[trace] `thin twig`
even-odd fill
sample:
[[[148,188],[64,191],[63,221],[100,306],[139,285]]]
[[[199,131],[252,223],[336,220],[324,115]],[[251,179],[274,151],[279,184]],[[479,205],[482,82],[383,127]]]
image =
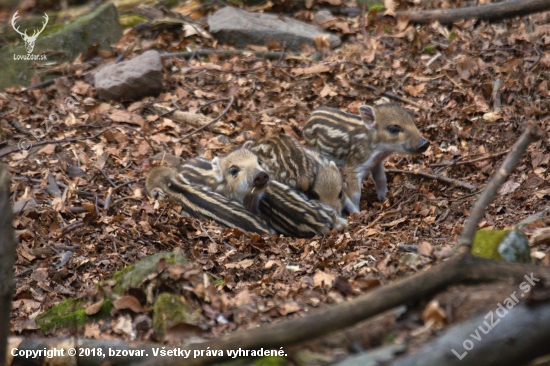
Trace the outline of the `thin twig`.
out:
[[[284,58],[285,54],[284,49],[282,52],[266,51],[237,50],[207,50],[209,49],[201,50],[196,51],[182,52],[167,53],[161,54],[161,58],[178,57],[191,57],[195,55],[204,56],[215,54],[227,55],[230,56],[242,54],[253,54],[259,57],[265,57],[268,59],[272,59],[276,60],[280,58]]]
[[[84,223],[82,220],[78,220],[66,226],[61,230],[61,234],[62,236],[84,225]]]
[[[177,140],[176,141],[176,142],[180,142],[184,140],[202,130],[212,125],[222,118],[229,110],[233,103],[236,97],[232,96],[230,101],[227,107],[226,108],[220,115],[209,122],[205,124],[191,132],[185,135],[181,138]]]
[[[506,150],[504,151],[492,154],[487,156],[474,159],[466,161],[454,161],[450,163],[448,163],[430,164],[430,167],[447,167],[451,166],[469,164],[477,162],[494,158],[500,157],[507,154],[510,150]]]
[[[386,172],[404,174],[417,175],[437,180],[443,182],[448,183],[455,186],[464,188],[470,190],[475,190],[476,187],[466,182],[451,178],[419,171],[406,171],[399,169],[387,169]]]
[[[202,113],[203,108],[204,108],[209,105],[220,101],[226,101],[231,99],[224,97],[210,101],[207,102],[199,107],[199,111],[201,111]]]
[[[108,176],[103,170],[99,169],[100,172],[103,176],[109,183],[110,184],[112,185],[110,186],[116,187],[116,185]]]
[[[399,101],[405,103],[412,105],[420,109],[428,111],[430,109],[426,107],[415,102],[390,92],[382,92],[383,95],[388,97]],[[376,87],[369,85],[364,84],[357,82],[351,82],[352,85],[355,85],[363,88],[368,89],[374,92],[379,92],[379,91]]]
[[[360,26],[362,35],[363,35],[365,47],[370,48],[370,38],[366,30],[365,18],[366,16],[366,4],[364,4],[361,8]]]
[[[454,251],[455,252],[462,246],[461,252],[467,252],[470,250],[472,243],[478,224],[483,217],[485,209],[493,200],[498,190],[507,179],[517,165],[521,157],[531,143],[541,138],[542,132],[539,126],[533,123],[529,123],[526,129],[511,149],[505,160],[492,177],[484,190],[474,205],[466,222],[457,246]]]
[[[499,90],[503,83],[501,79],[498,79],[494,81],[493,86],[492,96],[493,102],[493,111],[498,112],[502,111],[501,96],[501,94]]]
[[[68,143],[92,139],[97,137],[104,133],[113,128],[114,127],[110,127],[94,135],[85,137],[63,139],[59,140],[47,140],[38,142],[32,145],[32,147],[35,147],[50,144]],[[15,152],[21,151],[20,147],[16,147],[9,150],[0,153],[0,159]]]

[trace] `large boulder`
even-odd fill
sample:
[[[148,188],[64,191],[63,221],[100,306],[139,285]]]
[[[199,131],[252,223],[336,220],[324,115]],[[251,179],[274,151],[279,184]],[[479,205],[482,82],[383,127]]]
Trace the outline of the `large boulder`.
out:
[[[321,36],[327,36],[331,47],[333,48],[339,46],[341,42],[340,38],[333,34],[326,32],[315,26],[290,18],[281,19],[279,15],[262,13],[255,13],[249,12],[233,7],[224,7],[208,17],[208,24],[211,32],[221,43],[232,43],[237,47],[243,47],[249,44],[264,45],[269,41],[276,41],[282,45],[285,44],[287,49],[293,52],[299,52],[301,44],[305,43],[315,47],[315,38]]]
[[[163,87],[162,78],[162,66],[160,54],[152,49],[129,61],[122,62],[105,66],[100,71],[95,74],[95,86],[99,97],[109,100],[136,100],[145,96],[156,95],[160,93]]]
[[[35,65],[56,61],[60,63],[73,61],[80,53],[86,53],[89,47],[96,44],[100,45],[100,49],[105,49],[118,42],[122,35],[122,28],[118,20],[118,15],[114,5],[110,3],[102,6],[91,13],[81,17],[53,33],[47,34],[50,30],[51,20],[44,30],[37,38],[32,52],[28,53],[23,42],[18,47],[10,46],[3,47],[0,51],[0,68],[2,72],[0,79],[0,90],[13,85],[29,85],[30,79],[39,69]],[[32,34],[35,29],[28,29],[28,34]],[[20,27],[20,31],[25,32],[25,27]]]

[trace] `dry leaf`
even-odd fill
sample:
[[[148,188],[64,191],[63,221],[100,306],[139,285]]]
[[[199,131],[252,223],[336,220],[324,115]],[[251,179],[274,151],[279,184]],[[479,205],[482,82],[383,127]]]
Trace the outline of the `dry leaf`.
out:
[[[41,154],[43,153],[47,155],[50,155],[54,153],[56,145],[54,144],[48,144],[36,152],[39,154]]]
[[[315,288],[316,287],[324,287],[328,288],[332,287],[332,285],[335,279],[335,275],[318,270],[315,274],[313,278]]]
[[[432,300],[426,307],[422,315],[422,318],[425,324],[432,323],[435,329],[440,329],[445,325],[446,321],[446,313],[440,306],[439,302],[436,300]]]
[[[396,14],[395,13],[396,5],[394,1],[395,0],[384,0],[384,6],[386,10],[384,13],[384,15],[395,17]]]
[[[418,245],[418,253],[426,256],[430,256],[432,252],[433,249],[431,244],[425,240]]]
[[[99,312],[104,301],[103,299],[93,304],[92,304],[85,309],[86,316],[87,315],[93,315]]]
[[[140,303],[134,296],[126,295],[120,297],[113,302],[113,306],[117,309],[127,309],[131,310],[136,313],[144,312],[143,311],[143,310]]]
[[[298,75],[316,74],[330,71],[330,67],[326,65],[322,64],[318,64],[307,68],[294,68],[290,71]]]

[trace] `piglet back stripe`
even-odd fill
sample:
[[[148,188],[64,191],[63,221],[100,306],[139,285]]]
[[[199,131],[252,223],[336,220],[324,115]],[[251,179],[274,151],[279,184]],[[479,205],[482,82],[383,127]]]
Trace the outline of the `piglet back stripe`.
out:
[[[178,184],[178,182],[172,182],[168,188],[167,194],[174,200],[182,206],[184,210],[192,216],[201,219],[212,220],[226,227],[236,227],[245,232],[270,232],[263,222],[245,209],[239,203],[230,200],[217,193],[207,190],[191,184],[187,185]]]

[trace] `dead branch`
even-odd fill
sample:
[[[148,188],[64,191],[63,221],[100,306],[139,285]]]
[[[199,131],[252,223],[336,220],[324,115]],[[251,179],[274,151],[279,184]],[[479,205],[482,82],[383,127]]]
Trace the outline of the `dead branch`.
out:
[[[178,57],[191,57],[195,55],[202,56],[206,56],[216,54],[231,56],[243,54],[254,54],[255,56],[262,57],[269,59],[277,60],[282,57],[284,58],[285,54],[284,52],[264,51],[238,50],[204,50],[202,49],[197,51],[183,52],[167,53],[161,54],[161,58]]]
[[[10,323],[12,299],[14,286],[13,281],[13,276],[17,242],[16,242],[12,224],[13,216],[10,200],[10,176],[5,167],[0,164],[0,211],[2,214],[0,216],[0,365],[5,365],[7,358],[7,339],[10,332]]]
[[[393,173],[404,174],[417,175],[441,181],[442,182],[448,183],[455,186],[465,188],[469,190],[475,190],[476,187],[466,182],[451,178],[432,174],[420,171],[406,171],[399,169],[387,169],[386,172]]]
[[[74,138],[69,138],[57,140],[50,140],[40,141],[32,145],[32,147],[35,147],[50,144],[54,144],[67,143],[93,139],[108,131],[112,129],[112,127],[104,130],[94,135],[90,136]],[[6,156],[22,150],[18,147],[14,148],[10,149],[0,152],[0,159]]]
[[[363,36],[363,41],[366,47],[370,49],[370,38],[366,30],[365,17],[366,19],[366,3],[361,6],[360,24],[361,32]]]
[[[172,357],[163,359],[163,365],[206,365],[230,358],[226,350],[249,349],[276,349],[309,340],[349,326],[407,302],[414,302],[433,295],[452,285],[474,282],[490,282],[499,281],[520,283],[526,274],[534,277],[545,283],[550,282],[550,268],[526,264],[504,262],[475,257],[469,254],[460,254],[428,270],[415,274],[410,277],[370,291],[350,301],[327,307],[307,316],[238,332],[200,344],[194,344],[184,350],[191,350],[191,356],[194,350],[223,350],[224,357],[198,357],[194,358]],[[77,341],[80,348],[100,347],[107,351],[109,347],[119,349],[142,349],[150,355],[141,365],[158,365],[158,358],[152,356],[151,348],[157,345],[129,343],[105,340],[84,340]],[[25,339],[22,343],[14,344],[14,342],[21,342],[21,338],[10,338],[10,349],[15,346],[21,350],[30,349],[57,348],[74,347],[74,339],[67,340],[53,339]],[[137,359],[117,359],[117,364],[136,364]],[[40,365],[40,359],[25,359],[26,365]],[[98,358],[99,362],[104,362],[105,358]]]
[[[383,92],[382,95],[386,96],[389,98],[397,100],[404,103],[412,105],[420,109],[428,111],[430,109],[426,107],[413,101],[397,95],[393,93],[389,92]],[[373,86],[360,83],[361,82],[349,82],[353,85],[368,89],[376,93],[379,93],[379,89]]]
[[[468,254],[462,254],[453,257],[447,261],[428,270],[383,287],[377,288],[350,301],[341,303],[336,306],[326,308],[307,316],[261,327],[245,330],[204,343],[193,345],[187,349],[198,350],[224,350],[224,357],[198,357],[194,359],[171,359],[166,361],[165,365],[206,365],[228,358],[226,350],[245,349],[275,349],[309,340],[349,326],[407,302],[414,302],[432,295],[452,285],[471,282],[513,281],[521,282],[525,274],[532,274],[542,281],[550,281],[550,268],[526,264],[504,262],[475,257]],[[159,361],[152,358],[139,365],[156,365]]]
[[[197,128],[202,126],[210,122],[208,118],[201,114],[191,113],[178,110],[175,110],[160,104],[155,104],[151,107],[159,114],[165,114],[169,115],[169,118],[177,122],[190,125]],[[226,125],[221,122],[217,122],[210,126],[210,130],[215,133],[223,134],[227,134],[231,131],[231,127]]]
[[[512,148],[502,164],[491,178],[483,192],[474,205],[466,222],[462,233],[455,250],[456,252],[461,246],[465,247],[461,251],[465,252],[470,250],[477,226],[484,214],[486,208],[494,198],[499,188],[506,180],[517,165],[521,157],[531,143],[541,138],[543,132],[537,124],[529,123],[526,129]]]
[[[405,356],[392,364],[394,366],[424,365],[455,366],[467,364],[473,364],[477,366],[516,365],[523,365],[536,358],[548,354],[548,340],[550,336],[550,308],[547,303],[536,306],[529,306],[525,304],[519,304],[508,310],[491,311],[491,316],[487,318],[487,313],[477,316],[450,328],[414,355]],[[467,351],[464,347],[465,343],[467,347],[474,346]],[[480,327],[488,333],[480,331]],[[478,334],[481,338],[476,340]],[[497,309],[497,303],[493,308]]]
[[[446,167],[460,165],[471,164],[477,162],[494,158],[500,157],[507,154],[510,150],[505,150],[507,151],[504,151],[488,155],[488,156],[481,157],[466,161],[454,161],[450,163],[430,164],[430,167]]]
[[[417,23],[426,23],[430,21],[438,21],[443,24],[450,24],[464,19],[495,20],[509,18],[545,11],[550,9],[550,2],[546,0],[510,0],[510,1],[491,4],[474,7],[452,9],[421,11],[396,11],[396,18],[403,16],[407,16],[410,22]]]
[[[493,82],[492,100],[493,98],[493,111],[498,112],[502,111],[501,94],[499,90],[502,85],[503,84],[502,79],[498,79]]]
[[[191,132],[185,135],[176,141],[176,142],[180,142],[186,139],[200,131],[203,130],[208,127],[211,126],[223,117],[229,110],[233,104],[236,97],[232,96],[230,101],[229,103],[223,112],[215,118],[209,122],[205,124]]]

